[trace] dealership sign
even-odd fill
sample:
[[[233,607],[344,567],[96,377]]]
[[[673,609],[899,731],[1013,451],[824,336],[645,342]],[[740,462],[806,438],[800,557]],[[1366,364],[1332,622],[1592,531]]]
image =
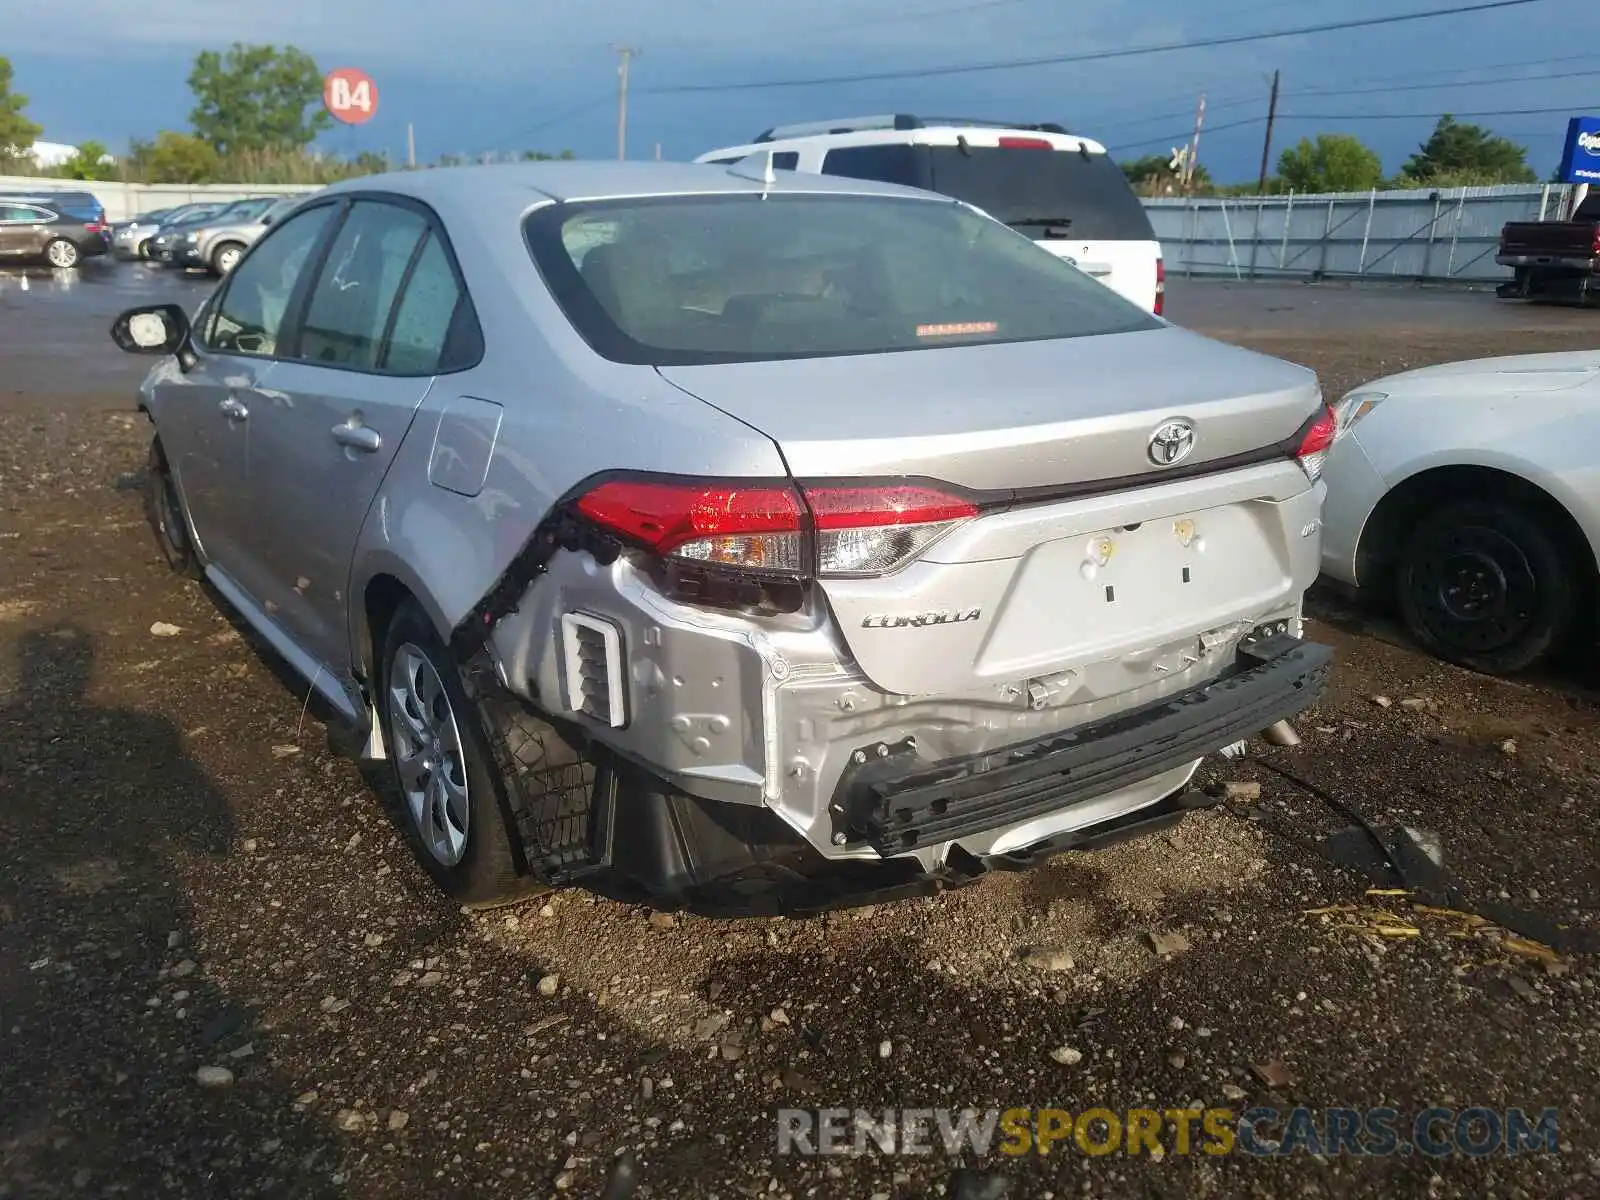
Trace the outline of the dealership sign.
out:
[[[1600,182],[1600,117],[1586,116],[1570,118],[1560,170],[1560,182],[1574,184],[1589,184]]]

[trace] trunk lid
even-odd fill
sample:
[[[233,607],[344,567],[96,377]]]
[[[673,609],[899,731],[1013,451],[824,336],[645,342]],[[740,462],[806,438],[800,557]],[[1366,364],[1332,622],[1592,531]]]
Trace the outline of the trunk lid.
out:
[[[1035,677],[1084,699],[1150,687],[1204,660],[1200,634],[1291,605],[1316,574],[1318,497],[1301,468],[1282,453],[1253,454],[1290,440],[1319,409],[1316,376],[1302,368],[1164,326],[1157,330],[1080,339],[775,362],[658,368],[674,384],[772,437],[797,479],[918,476],[982,492],[1002,502],[949,531],[915,562],[885,577],[824,580],[822,586],[851,652],[871,681],[888,692],[911,695],[954,694]],[[1177,418],[1193,424],[1193,446],[1179,464],[1157,467],[1149,449],[1155,429]],[[1114,663],[1061,682],[1067,672],[1115,659]]]
[[[1164,325],[1158,329],[1073,339],[932,349],[883,354],[657,368],[670,382],[777,441],[793,474],[800,479],[840,476],[924,476],[982,491],[1047,488],[1165,474],[1149,457],[1149,440],[1158,426],[1177,417],[1194,423],[1194,445],[1181,464],[1187,470],[1290,439],[1316,410],[1319,392],[1313,371]]]

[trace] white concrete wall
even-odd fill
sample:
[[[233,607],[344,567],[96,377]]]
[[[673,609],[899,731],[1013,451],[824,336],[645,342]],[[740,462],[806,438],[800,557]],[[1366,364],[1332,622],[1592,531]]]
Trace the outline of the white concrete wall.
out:
[[[199,201],[225,201],[257,196],[298,194],[318,190],[311,185],[256,185],[234,184],[197,185],[173,184],[136,184],[0,175],[0,192],[46,192],[54,190],[82,190],[92,192],[105,205],[108,221],[119,221],[146,211]]]

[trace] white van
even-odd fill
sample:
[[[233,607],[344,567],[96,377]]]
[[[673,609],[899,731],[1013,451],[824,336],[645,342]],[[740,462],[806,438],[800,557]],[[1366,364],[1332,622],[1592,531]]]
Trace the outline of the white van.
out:
[[[946,194],[970,204],[1028,236],[1156,315],[1163,312],[1164,272],[1161,250],[1143,206],[1104,146],[1054,125],[1010,125],[897,114],[783,126],[768,130],[750,144],[719,149],[697,157],[697,163],[733,163],[758,152],[771,152],[773,168],[897,183]]]

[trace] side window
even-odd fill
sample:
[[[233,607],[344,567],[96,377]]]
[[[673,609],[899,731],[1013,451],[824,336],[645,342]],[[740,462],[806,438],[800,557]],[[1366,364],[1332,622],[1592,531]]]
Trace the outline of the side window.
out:
[[[27,206],[11,204],[0,204],[0,221],[31,222],[35,223],[43,219],[42,214],[37,210]]]
[[[307,210],[269,232],[231,274],[225,291],[221,294],[205,329],[204,344],[218,352],[271,356],[278,352],[282,323],[297,282],[309,256],[337,207],[326,204]]]
[[[311,292],[300,339],[298,357],[306,362],[365,370],[377,370],[385,329],[407,269],[429,229],[426,219],[413,209],[376,201],[359,201],[353,206],[332,245],[321,272]]]
[[[915,147],[907,144],[886,144],[838,148],[826,152],[822,166],[823,174],[913,186],[919,186],[918,158]]]
[[[416,263],[396,310],[382,366],[386,371],[411,375],[431,374],[467,365],[459,355],[445,356],[455,324],[471,320],[470,310],[463,303],[462,291],[440,240],[430,234]]]
[[[799,155],[797,151],[776,152],[772,156],[772,165],[774,169],[788,170],[792,171],[798,168]]]

